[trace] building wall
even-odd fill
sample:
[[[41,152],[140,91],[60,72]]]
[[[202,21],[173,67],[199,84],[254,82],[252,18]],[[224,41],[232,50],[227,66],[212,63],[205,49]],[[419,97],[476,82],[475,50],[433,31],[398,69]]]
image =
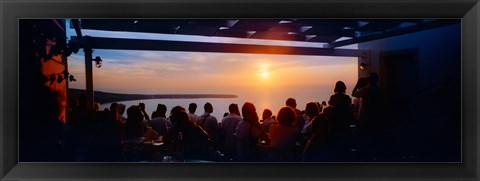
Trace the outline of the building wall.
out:
[[[408,152],[413,155],[414,161],[460,161],[461,148],[461,29],[460,23],[443,27],[359,44],[359,50],[370,50],[370,59],[358,60],[367,64],[367,70],[359,70],[359,77],[365,77],[371,72],[379,73],[380,85],[385,90],[388,83],[381,73],[387,71],[383,68],[381,60],[382,52],[407,50],[406,49],[418,51],[418,84],[416,93],[405,99],[406,104],[398,106],[396,102],[388,102],[389,115],[386,121],[393,122],[391,132],[397,149],[405,149],[404,153]],[[411,72],[399,71],[406,74]]]
[[[368,71],[376,72],[380,72],[380,52],[406,49],[419,48],[419,87],[420,89],[429,87],[451,77],[460,75],[461,71],[461,38],[461,28],[459,24],[424,31],[398,36],[380,40],[363,43],[359,44],[359,50],[370,50],[370,61],[366,60],[365,62],[370,66]],[[359,77],[365,77],[365,71],[359,71]]]
[[[61,161],[63,133],[65,119],[66,99],[66,88],[68,79],[64,71],[66,66],[62,56],[66,43],[65,26],[64,20],[40,19],[30,20],[24,19],[19,21],[19,130],[19,161],[23,162],[36,161]]]

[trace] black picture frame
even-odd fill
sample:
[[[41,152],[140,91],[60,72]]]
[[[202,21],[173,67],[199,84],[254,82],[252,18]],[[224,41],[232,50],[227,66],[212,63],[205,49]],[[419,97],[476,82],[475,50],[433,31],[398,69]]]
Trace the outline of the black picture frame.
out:
[[[212,0],[196,1],[183,0],[179,1],[109,1],[105,0],[99,1],[91,0],[83,1],[73,0],[7,1],[1,0],[0,5],[1,46],[0,77],[1,92],[0,97],[0,134],[0,179],[5,180],[50,180],[54,179],[67,180],[142,180],[155,179],[178,180],[200,179],[223,180],[294,180],[298,179],[318,180],[322,179],[335,180],[412,180],[479,180],[479,97],[478,99],[480,48],[480,4],[478,0],[424,0],[420,1],[400,0],[393,1],[365,0],[354,1],[350,0],[324,1],[313,0],[293,1],[266,0],[258,1],[249,0],[240,2],[232,0],[216,1]],[[185,164],[179,163],[164,164],[160,163],[18,163],[18,68],[18,19],[23,18],[193,18],[191,17],[206,18],[273,18],[288,17],[311,18],[462,18],[462,24],[462,163],[290,163],[216,163],[212,164],[194,163]]]

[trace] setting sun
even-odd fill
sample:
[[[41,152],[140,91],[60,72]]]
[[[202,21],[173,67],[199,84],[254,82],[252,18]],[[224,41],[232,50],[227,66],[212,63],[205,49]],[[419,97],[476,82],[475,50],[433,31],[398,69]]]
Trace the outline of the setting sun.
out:
[[[265,78],[269,77],[269,73],[267,72],[261,72],[261,74],[260,74],[262,78]]]

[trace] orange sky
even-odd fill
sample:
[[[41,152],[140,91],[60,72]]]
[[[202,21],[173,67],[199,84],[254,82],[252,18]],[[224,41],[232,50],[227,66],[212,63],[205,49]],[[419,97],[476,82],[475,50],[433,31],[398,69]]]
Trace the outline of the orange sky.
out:
[[[245,54],[213,53],[142,51],[127,51],[97,50],[95,54],[103,58],[103,67],[94,69],[94,90],[124,93],[232,93],[239,89],[272,88],[316,86],[332,86],[337,80],[341,80],[353,86],[357,78],[357,58],[345,57],[274,55]],[[84,88],[84,71],[83,56],[76,55],[69,63],[69,71],[76,76],[78,81],[70,84],[71,88]],[[118,54],[125,54],[119,57]]]

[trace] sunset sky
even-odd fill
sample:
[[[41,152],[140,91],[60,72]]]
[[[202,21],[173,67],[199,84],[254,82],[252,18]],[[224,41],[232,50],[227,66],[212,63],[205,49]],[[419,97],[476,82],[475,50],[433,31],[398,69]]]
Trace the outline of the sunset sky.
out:
[[[121,93],[220,93],[235,94],[242,91],[254,91],[260,89],[279,89],[321,87],[332,89],[336,81],[341,80],[347,84],[347,91],[352,90],[357,78],[357,58],[347,57],[278,55],[256,54],[216,53],[184,52],[146,51],[103,50],[94,50],[93,57],[100,56],[104,65],[100,68],[93,67],[94,81],[94,90]],[[247,40],[235,38],[205,37],[197,36],[118,32],[83,30],[83,34],[96,37],[108,37],[169,40],[231,43],[264,44],[272,45],[322,47],[322,43],[314,43],[262,40]],[[68,59],[68,68],[70,73],[78,80],[69,84],[70,88],[85,89],[84,57],[83,48],[76,54],[72,54]],[[67,28],[68,37],[75,35],[74,29]],[[356,49],[356,45],[342,48]]]

